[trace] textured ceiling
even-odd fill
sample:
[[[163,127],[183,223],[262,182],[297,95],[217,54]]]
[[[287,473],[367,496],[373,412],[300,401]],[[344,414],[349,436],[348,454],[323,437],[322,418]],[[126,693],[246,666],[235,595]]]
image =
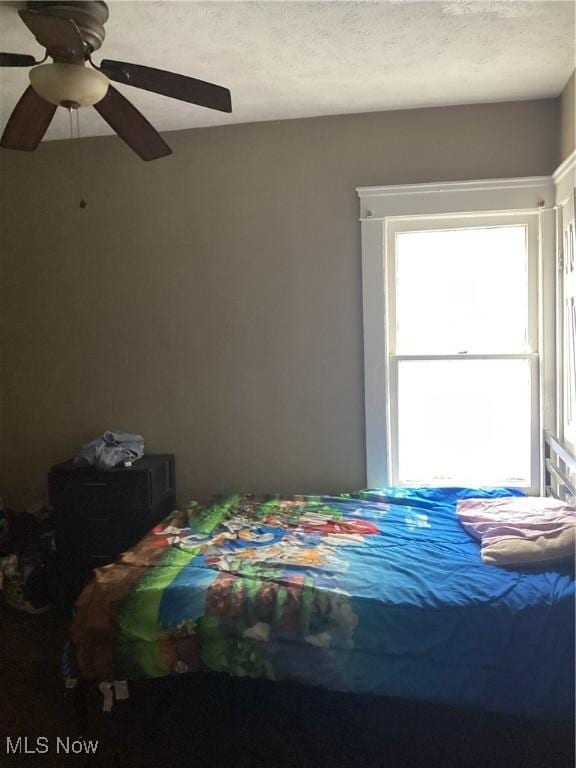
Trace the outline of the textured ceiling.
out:
[[[95,56],[124,60],[172,70],[227,86],[232,92],[234,114],[226,115],[117,85],[159,130],[176,130],[197,126],[440,105],[550,97],[558,95],[574,67],[574,2],[504,0],[500,2],[477,0],[417,2],[397,0],[374,2],[241,2],[111,2],[104,46]],[[0,2],[0,51],[43,54],[15,12],[22,3]],[[27,70],[1,69],[0,74],[0,122],[3,126],[28,81]],[[106,134],[112,132],[94,110],[81,111],[82,135]],[[46,138],[68,137],[69,122],[65,110],[59,110]]]

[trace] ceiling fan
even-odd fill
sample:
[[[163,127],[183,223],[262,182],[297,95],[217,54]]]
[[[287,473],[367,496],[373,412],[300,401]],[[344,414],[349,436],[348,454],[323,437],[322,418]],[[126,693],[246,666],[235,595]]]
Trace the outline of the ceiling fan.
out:
[[[104,26],[109,16],[108,7],[102,0],[68,1],[53,2],[26,2],[26,9],[19,11],[19,16],[46,52],[45,58],[37,62],[32,55],[0,53],[0,67],[34,67],[29,73],[31,82],[12,112],[0,141],[1,147],[31,151],[36,148],[47,130],[58,106],[70,109],[93,106],[118,135],[144,160],[152,160],[171,154],[171,149],[151,124],[109,81],[113,81],[227,113],[232,112],[230,92],[226,88],[186,76],[149,67],[105,59],[97,67],[91,59],[91,54],[100,48],[105,38]],[[45,63],[49,56],[54,63]]]

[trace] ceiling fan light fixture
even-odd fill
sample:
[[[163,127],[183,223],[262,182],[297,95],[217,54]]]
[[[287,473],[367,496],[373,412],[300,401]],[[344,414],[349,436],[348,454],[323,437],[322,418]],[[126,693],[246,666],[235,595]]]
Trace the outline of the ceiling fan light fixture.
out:
[[[97,70],[88,68],[82,64],[51,63],[37,66],[30,70],[30,81],[33,88],[40,97],[51,104],[68,107],[72,105],[82,107],[92,106],[102,100],[108,92],[109,82],[108,78]]]

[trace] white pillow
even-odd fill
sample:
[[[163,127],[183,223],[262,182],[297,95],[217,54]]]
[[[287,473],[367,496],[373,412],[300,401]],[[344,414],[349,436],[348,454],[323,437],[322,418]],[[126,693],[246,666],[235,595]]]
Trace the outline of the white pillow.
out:
[[[567,559],[574,556],[576,545],[576,507],[556,499],[535,497],[506,497],[495,499],[468,499],[458,502],[457,515],[464,528],[473,536],[481,541],[481,555],[484,563],[499,565],[543,564]]]

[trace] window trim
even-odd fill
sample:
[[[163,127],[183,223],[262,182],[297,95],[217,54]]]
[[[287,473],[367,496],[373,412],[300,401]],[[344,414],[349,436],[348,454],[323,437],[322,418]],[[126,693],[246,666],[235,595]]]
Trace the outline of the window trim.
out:
[[[556,348],[554,310],[549,304],[551,289],[556,281],[554,223],[555,186],[552,176],[377,187],[359,187],[362,260],[366,453],[367,487],[382,487],[390,484],[391,473],[389,447],[390,402],[388,389],[389,367],[386,300],[387,222],[400,218],[435,216],[465,216],[471,218],[488,214],[538,214],[539,242],[539,332],[540,368],[538,373],[539,387],[539,429],[553,429],[556,422],[555,380]],[[537,453],[542,483],[543,453],[540,446]]]
[[[554,294],[556,309],[556,391],[557,407],[556,434],[560,439],[564,441],[564,415],[565,403],[564,341],[563,308],[564,292],[563,288],[564,230],[564,221],[565,211],[569,219],[571,214],[570,207],[576,212],[576,149],[562,163],[553,174],[556,194],[556,214],[555,228],[557,247],[557,262],[556,283],[554,289]]]

